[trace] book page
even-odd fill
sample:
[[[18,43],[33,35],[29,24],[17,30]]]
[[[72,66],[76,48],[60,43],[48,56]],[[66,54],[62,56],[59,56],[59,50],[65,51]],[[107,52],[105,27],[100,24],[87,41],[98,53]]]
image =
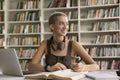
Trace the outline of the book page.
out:
[[[60,73],[61,75],[61,71],[54,71],[52,72],[41,72],[32,74],[28,74],[24,75],[26,79],[27,78],[47,78],[49,76],[47,75]],[[70,70],[65,70],[68,71]]]
[[[24,75],[26,79],[27,78],[47,78],[48,76],[51,72],[40,72],[40,73],[28,74]]]
[[[62,80],[75,80],[80,79],[85,77],[85,74],[88,72],[75,72],[70,69],[66,69],[68,70],[61,70],[50,74],[49,76],[50,78],[54,78]]]
[[[85,77],[85,73],[88,73],[86,72],[74,72],[70,69],[66,69],[68,70],[62,70],[51,72],[42,72],[34,74],[31,74],[25,75],[25,78],[47,78],[45,79],[49,78],[49,79],[53,78],[63,80],[75,80]]]

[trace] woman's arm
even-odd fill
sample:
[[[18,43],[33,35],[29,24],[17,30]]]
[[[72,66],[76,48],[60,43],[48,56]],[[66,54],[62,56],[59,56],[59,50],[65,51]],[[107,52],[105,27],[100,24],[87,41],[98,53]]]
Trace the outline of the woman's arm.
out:
[[[74,54],[75,55],[76,55],[80,56],[85,63],[86,64],[79,63],[74,65],[77,65],[73,67],[73,70],[76,71],[94,71],[99,70],[99,67],[89,54],[88,54],[81,44],[75,41],[73,41],[72,48],[74,50],[72,50]]]
[[[46,48],[47,41],[45,40],[41,42],[40,46],[36,52],[32,60],[28,65],[28,69],[29,71],[33,71],[37,72],[40,71],[38,72],[43,71],[44,71],[44,66],[41,65],[40,62],[42,58],[43,54],[44,55]]]

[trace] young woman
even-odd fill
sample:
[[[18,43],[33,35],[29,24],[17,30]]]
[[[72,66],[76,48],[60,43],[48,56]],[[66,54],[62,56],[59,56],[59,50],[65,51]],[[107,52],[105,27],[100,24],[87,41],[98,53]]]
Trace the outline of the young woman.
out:
[[[40,46],[34,56],[28,67],[29,70],[32,71],[54,71],[68,69],[72,69],[72,70],[77,72],[84,71],[92,71],[99,70],[99,67],[95,62],[89,55],[82,46],[81,44],[76,41],[70,40],[69,41],[66,37],[67,31],[68,33],[69,25],[67,15],[62,12],[54,12],[54,13],[50,15],[49,20],[49,27],[53,33],[51,38],[48,40],[43,40],[40,45]],[[78,56],[79,56],[85,64],[81,63],[82,62],[76,63],[75,61],[75,57]],[[45,64],[44,66],[40,64],[41,58],[42,60],[43,55],[45,55]]]

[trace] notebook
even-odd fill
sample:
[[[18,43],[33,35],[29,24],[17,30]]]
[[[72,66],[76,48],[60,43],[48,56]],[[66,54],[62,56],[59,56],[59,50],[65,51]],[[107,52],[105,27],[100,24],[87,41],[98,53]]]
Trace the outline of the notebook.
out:
[[[21,68],[21,66],[19,62],[19,60],[16,53],[15,49],[11,48],[7,49],[0,49],[0,69],[3,75],[7,75],[14,76],[23,77],[24,76],[23,72]],[[28,73],[30,72],[25,72]]]
[[[94,72],[90,72],[86,74],[86,77],[88,77],[94,80],[119,80],[119,78],[116,73],[115,71],[109,71],[103,72],[105,71],[98,72],[100,71],[96,71]]]

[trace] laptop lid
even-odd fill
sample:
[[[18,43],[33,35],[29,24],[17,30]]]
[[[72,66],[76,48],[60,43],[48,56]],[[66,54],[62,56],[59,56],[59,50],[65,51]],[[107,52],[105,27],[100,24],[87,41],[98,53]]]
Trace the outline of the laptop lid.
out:
[[[8,75],[15,76],[23,77],[23,73],[20,65],[19,60],[16,53],[15,49],[0,49],[0,69],[4,75]]]

